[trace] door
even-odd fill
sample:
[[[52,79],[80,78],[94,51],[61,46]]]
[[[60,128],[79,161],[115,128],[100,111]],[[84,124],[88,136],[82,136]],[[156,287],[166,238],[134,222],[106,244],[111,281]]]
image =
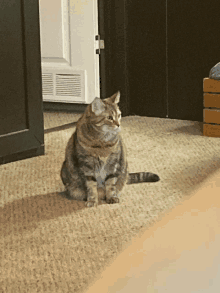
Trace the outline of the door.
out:
[[[53,102],[70,103],[87,104],[92,102],[94,98],[100,96],[99,87],[99,55],[95,53],[98,46],[98,42],[95,37],[98,35],[98,21],[97,0],[41,0],[40,3],[41,52],[42,60],[42,76],[43,98],[44,102]]]
[[[108,32],[107,39],[112,40],[110,47],[111,52],[105,51],[106,59],[113,61],[108,63],[112,77],[105,80],[112,87],[120,80],[120,87],[124,89],[122,98],[129,109],[128,113],[145,116],[199,121],[203,121],[203,78],[207,77],[211,68],[220,61],[220,46],[219,29],[220,25],[219,8],[219,0],[210,1],[206,0],[202,1],[197,0],[193,1],[187,0],[174,1],[170,0],[147,1],[143,0],[139,1],[131,0],[112,1],[112,6],[107,1],[106,8],[106,15],[108,26],[106,30]],[[112,75],[116,74],[116,78]]]
[[[3,1],[0,6],[0,69],[0,132],[0,164],[6,163],[25,158],[44,154],[44,135],[42,105],[40,44],[39,21],[38,1],[32,0],[14,0],[12,1]]]
[[[98,20],[99,32],[101,39],[103,39],[105,43],[105,49],[100,51],[100,90],[102,98],[107,98],[117,91],[120,90],[121,95],[119,105],[123,116],[129,115],[129,97],[130,95],[128,79],[128,71],[127,64],[128,66],[127,33],[127,0],[98,0]]]
[[[127,27],[128,73],[128,80],[130,92],[130,114],[157,117],[166,117],[167,108],[166,105],[167,90],[166,47],[166,0],[150,1],[139,1],[129,0],[128,3],[126,12],[128,21]]]
[[[211,68],[220,61],[220,40],[219,35],[220,19],[219,14],[220,4],[218,0],[209,1],[205,0],[201,1],[197,0],[189,1],[191,0],[174,1],[168,0],[167,11],[168,65],[168,117],[171,118],[188,120],[203,121],[203,78],[208,77]]]

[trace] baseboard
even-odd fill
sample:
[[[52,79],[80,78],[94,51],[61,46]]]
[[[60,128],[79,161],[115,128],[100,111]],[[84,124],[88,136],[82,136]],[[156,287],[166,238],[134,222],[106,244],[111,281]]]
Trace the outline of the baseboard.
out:
[[[46,111],[55,111],[66,112],[81,113],[79,114],[84,113],[85,110],[87,106],[87,104],[69,103],[51,102],[43,102],[43,110]]]
[[[45,154],[44,144],[43,144],[37,148],[23,151],[18,153],[13,154],[2,157],[0,157],[0,165],[1,165],[13,162],[30,158],[43,155]]]

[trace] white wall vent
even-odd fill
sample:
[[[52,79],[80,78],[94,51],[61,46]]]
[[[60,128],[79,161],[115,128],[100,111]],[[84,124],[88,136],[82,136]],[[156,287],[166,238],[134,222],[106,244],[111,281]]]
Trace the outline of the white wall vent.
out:
[[[86,86],[86,71],[81,70],[63,69],[58,69],[50,68],[46,68],[42,68],[42,81],[43,101],[57,102],[76,103],[87,103]]]
[[[53,95],[53,74],[51,73],[45,73],[43,74],[42,75],[43,86],[42,84],[43,91],[43,95]]]

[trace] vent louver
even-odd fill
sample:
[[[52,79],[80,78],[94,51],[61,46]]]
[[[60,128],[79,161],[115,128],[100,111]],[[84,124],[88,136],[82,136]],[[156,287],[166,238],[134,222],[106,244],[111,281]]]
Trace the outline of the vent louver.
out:
[[[76,103],[86,103],[86,71],[80,70],[54,69],[42,68],[42,83],[43,99],[44,101]]]
[[[74,97],[81,96],[81,76],[78,74],[56,74],[56,95],[61,96],[72,96]]]
[[[53,95],[53,74],[51,73],[45,73],[47,74],[42,74],[42,81],[43,95]]]

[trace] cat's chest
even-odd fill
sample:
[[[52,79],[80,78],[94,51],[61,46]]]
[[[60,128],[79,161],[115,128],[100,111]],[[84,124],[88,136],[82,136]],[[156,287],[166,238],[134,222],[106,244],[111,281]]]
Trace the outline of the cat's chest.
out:
[[[96,177],[100,177],[104,180],[108,174],[108,169],[110,168],[108,168],[110,156],[104,157],[99,156],[96,161],[95,164],[95,173]]]
[[[113,165],[111,164],[111,160],[110,156],[106,157],[98,157],[98,158],[95,165],[95,175],[98,185],[101,186],[103,185],[107,176],[115,172],[117,166],[115,164]]]
[[[110,158],[110,156],[105,156],[107,157],[101,156],[98,157],[98,162],[102,163],[101,164],[102,166],[103,164],[103,166],[107,164],[107,163]]]

